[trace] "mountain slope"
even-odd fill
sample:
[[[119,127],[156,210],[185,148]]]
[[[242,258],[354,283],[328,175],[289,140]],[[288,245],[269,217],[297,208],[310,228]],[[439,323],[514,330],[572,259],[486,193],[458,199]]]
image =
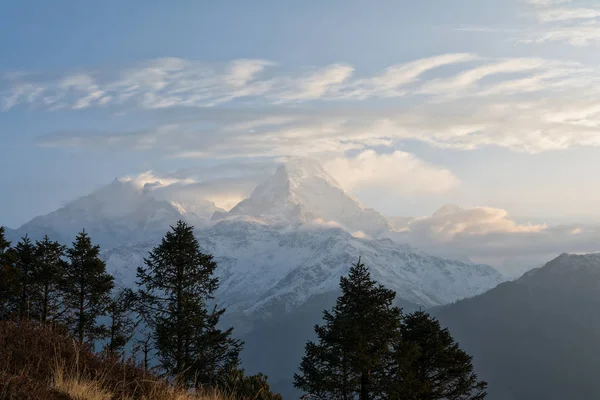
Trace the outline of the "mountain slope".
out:
[[[214,254],[218,265],[216,272],[220,279],[221,286],[216,296],[219,303],[228,308],[223,323],[233,326],[246,343],[243,355],[244,367],[253,372],[261,371],[269,376],[274,388],[288,398],[297,398],[290,379],[296,371],[306,342],[313,335],[312,327],[321,320],[323,310],[332,307],[338,294],[339,279],[360,256],[372,272],[373,277],[398,293],[398,304],[409,310],[443,304],[480,293],[507,279],[491,267],[466,263],[430,256],[407,246],[399,245],[388,239],[372,239],[358,238],[339,228],[313,227],[278,228],[256,222],[235,220],[220,222],[213,226],[195,230],[202,250]],[[102,255],[119,283],[130,284],[134,281],[135,270],[155,242],[107,250]]]
[[[374,278],[398,292],[399,297],[409,302],[427,307],[444,304],[480,293],[506,280],[501,274],[489,266],[465,263],[431,256],[387,239],[378,240],[358,238],[339,228],[305,227],[281,229],[255,222],[241,221],[223,221],[213,226],[197,229],[196,233],[203,251],[213,254],[217,258],[221,287],[218,296],[232,312],[240,312],[247,315],[260,314],[275,307],[289,312],[313,296],[337,290],[339,279],[360,256],[371,267]],[[132,283],[135,270],[154,243],[126,246],[106,251],[103,256],[111,270],[124,282]]]
[[[247,216],[266,220],[272,223],[284,224],[307,223],[315,222],[339,225],[351,232],[360,232],[372,234],[390,230],[391,226],[384,216],[371,209],[367,209],[343,190],[333,177],[326,173],[316,161],[305,158],[290,158],[286,163],[280,166],[272,177],[257,187],[248,199],[244,200],[226,214],[217,214],[217,219],[229,216]]]
[[[177,220],[184,219],[193,224],[200,225],[209,221],[212,214],[220,209],[208,201],[200,200],[193,206],[161,199],[153,194],[154,190],[160,185],[154,184],[139,186],[134,181],[116,179],[111,183],[86,196],[80,198],[53,212],[33,219],[10,234],[22,236],[26,234],[35,239],[39,239],[45,234],[64,243],[70,243],[78,232],[84,229],[91,235],[95,242],[106,248],[112,247],[126,243],[134,243],[159,237]]]
[[[194,226],[202,250],[215,256],[220,285],[216,300],[228,309],[222,323],[236,328],[236,333],[247,341],[244,363],[253,372],[263,371],[281,383],[279,389],[287,392],[305,342],[311,335],[311,327],[320,320],[322,310],[331,307],[338,293],[339,279],[359,257],[370,267],[374,278],[397,292],[399,304],[411,309],[441,305],[481,293],[507,279],[490,266],[435,257],[383,237],[391,232],[390,223],[379,213],[365,208],[348,194],[314,160],[290,159],[268,180],[256,188],[250,197],[240,203],[229,212],[217,209],[214,204],[194,197],[193,191],[182,196],[157,182],[140,183],[133,180],[118,180],[47,215],[36,218],[10,234],[12,238],[28,233],[35,239],[44,235],[68,244],[81,229],[85,228],[102,249],[101,254],[119,285],[134,285],[136,269],[173,223],[182,218]],[[277,344],[271,353],[257,354],[251,349],[265,349],[265,341]]]
[[[504,283],[484,294],[436,310],[436,314],[442,323],[448,326],[465,350],[474,356],[474,363],[482,378],[489,380],[490,400],[521,399],[534,400],[585,399],[600,398],[600,364],[598,360],[600,350],[600,254],[580,255],[563,254],[543,267],[529,272],[516,281]]]

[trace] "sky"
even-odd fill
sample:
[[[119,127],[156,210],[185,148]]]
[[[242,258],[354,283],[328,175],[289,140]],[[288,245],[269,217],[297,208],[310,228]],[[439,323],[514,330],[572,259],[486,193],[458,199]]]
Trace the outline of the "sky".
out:
[[[600,222],[600,191],[597,184],[600,168],[600,6],[597,1],[574,0],[268,1],[168,1],[140,0],[100,2],[4,0],[0,5],[0,224],[16,227],[120,177],[144,174],[205,182],[205,195],[222,207],[230,207],[247,194],[283,155],[316,157],[338,181],[366,205],[393,216],[428,216],[445,203],[454,203],[466,208],[487,207],[524,223]]]

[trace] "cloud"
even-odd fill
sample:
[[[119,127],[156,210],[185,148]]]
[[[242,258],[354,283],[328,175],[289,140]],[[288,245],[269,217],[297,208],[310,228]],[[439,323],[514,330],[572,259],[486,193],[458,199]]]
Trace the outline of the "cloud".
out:
[[[490,264],[509,276],[518,276],[527,270],[538,267],[563,252],[578,253],[587,253],[600,251],[600,225],[570,224],[557,225],[520,223],[511,218],[505,210],[487,207],[477,207],[469,209],[463,209],[457,206],[448,205],[443,207],[431,216],[414,218],[390,218],[399,232],[391,236],[395,239],[409,244],[432,254]]]
[[[528,3],[533,6],[533,14],[540,25],[520,41],[524,43],[544,43],[559,42],[568,44],[579,47],[591,45],[600,41],[600,9],[578,4],[567,0],[529,0]]]
[[[419,92],[426,94],[447,94],[451,93],[455,95],[458,91],[463,91],[472,87],[486,78],[494,75],[524,72],[532,71],[542,69],[546,70],[548,60],[524,58],[519,59],[511,59],[493,63],[471,69],[449,78],[443,79],[436,79],[426,83],[421,88]]]
[[[380,190],[394,196],[399,196],[411,194],[434,193],[439,194],[447,191],[458,185],[460,181],[452,172],[444,168],[429,164],[409,153],[398,151],[387,154],[379,154],[372,150],[367,150],[352,158],[339,157],[325,162],[324,167],[344,188],[352,192],[364,190]]]
[[[375,96],[380,96],[385,98],[392,97],[397,97],[406,95],[409,91],[404,87],[418,81],[419,77],[429,71],[445,66],[473,62],[481,58],[473,54],[465,53],[457,53],[455,54],[445,54],[437,56],[425,58],[386,68],[380,75],[373,77],[364,79],[360,79],[353,83],[348,85],[344,90],[339,92],[339,97],[343,99],[363,99]]]
[[[525,0],[528,2],[527,3],[540,6],[555,5],[560,4],[569,3],[572,1],[570,0]]]
[[[228,210],[232,208],[242,200],[248,197],[254,188],[263,181],[275,171],[277,164],[272,161],[254,161],[249,160],[241,162],[231,162],[205,166],[199,165],[192,168],[187,168],[169,172],[147,171],[137,174],[125,176],[122,180],[133,182],[138,186],[152,191],[155,196],[160,199],[166,199],[188,205],[201,204],[206,200],[213,202],[218,207]]]
[[[527,233],[540,232],[548,227],[545,225],[539,225],[529,224],[521,225],[512,220],[508,219],[508,214],[505,210],[487,207],[478,207],[470,209],[463,209],[457,206],[452,205],[448,205],[443,207],[430,217],[418,218],[405,222],[405,225],[397,226],[402,230],[408,229],[417,235],[427,235],[436,240],[444,242],[452,241],[458,237],[466,237],[502,233]]]
[[[544,23],[564,21],[594,19],[600,17],[600,9],[582,8],[551,8],[549,9],[542,10],[537,13],[538,20]]]
[[[284,79],[281,86],[288,87],[272,94],[273,101],[277,103],[282,103],[294,101],[302,101],[319,99],[331,94],[338,90],[342,84],[350,78],[355,68],[348,65],[335,64],[325,67],[300,79]]]
[[[600,115],[597,110],[600,82],[600,69],[576,63],[535,58],[488,59],[470,54],[447,54],[417,60],[390,67],[371,77],[363,77],[350,66],[339,64],[313,69],[309,73],[274,76],[266,71],[274,64],[261,60],[239,60],[226,64],[221,72],[214,66],[178,59],[163,59],[145,63],[143,67],[130,68],[107,81],[88,73],[73,74],[53,85],[61,90],[56,102],[47,101],[49,108],[71,101],[70,107],[111,107],[118,110],[127,110],[148,125],[135,130],[120,130],[118,118],[113,116],[115,129],[111,131],[76,130],[50,133],[39,139],[42,146],[159,152],[170,157],[208,159],[247,157],[276,157],[284,155],[309,155],[339,157],[349,153],[385,148],[385,153],[392,153],[400,142],[414,140],[440,147],[468,150],[489,146],[497,146],[530,153],[600,144]],[[40,85],[14,81],[28,79],[29,75],[9,76],[8,96],[4,96],[4,107],[9,109],[27,101],[34,105],[46,104],[44,91],[34,91]],[[390,103],[376,108],[364,105],[367,99],[388,99],[392,97],[405,97],[407,101]],[[256,96],[250,105],[233,101],[244,96]],[[79,91],[85,92],[80,99],[72,96]],[[452,69],[436,70],[451,65]]]
[[[159,200],[164,200],[182,205],[187,209],[193,211],[201,211],[207,207],[207,201],[214,203],[217,207],[227,210],[231,209],[248,195],[257,183],[257,179],[247,175],[234,178],[211,178],[199,180],[192,174],[182,177],[180,172],[169,174],[160,174],[153,171],[147,171],[140,174],[125,176],[121,180],[133,183],[141,189],[151,192],[154,197]],[[206,212],[200,212],[199,215],[206,215]],[[209,209],[209,214],[213,210]]]
[[[593,23],[595,24],[570,27],[559,27],[531,35],[529,38],[522,40],[523,42],[530,43],[563,42],[567,43],[574,46],[582,47],[590,45],[596,42],[600,41],[600,24]]]
[[[406,94],[398,89],[415,81],[425,72],[447,65],[472,61],[478,57],[468,54],[446,54],[392,66],[380,73],[368,78],[353,78],[354,68],[346,64],[334,64],[312,69],[307,73],[294,73],[282,74],[271,61],[256,59],[235,60],[222,65],[205,63],[177,58],[165,58],[150,60],[135,66],[113,71],[92,71],[67,74],[57,79],[51,79],[41,74],[9,74],[0,80],[0,100],[4,111],[22,105],[46,109],[76,109],[118,107],[122,109],[162,109],[176,107],[211,107],[241,99],[250,98],[269,104],[281,104],[303,102],[314,100],[358,100],[373,97],[397,97]]]

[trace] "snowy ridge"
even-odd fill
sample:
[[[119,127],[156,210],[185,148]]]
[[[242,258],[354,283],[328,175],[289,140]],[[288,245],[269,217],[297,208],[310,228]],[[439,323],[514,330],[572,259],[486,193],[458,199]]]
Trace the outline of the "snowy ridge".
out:
[[[278,169],[272,177],[257,187],[250,196],[228,212],[219,209],[211,202],[188,195],[176,196],[159,182],[130,179],[118,180],[47,215],[35,218],[16,231],[9,231],[10,238],[28,233],[34,240],[46,234],[52,238],[68,244],[83,227],[102,248],[102,255],[120,284],[133,285],[136,269],[143,264],[143,259],[177,220],[182,219],[195,226],[202,250],[216,257],[221,285],[218,299],[234,314],[251,317],[293,311],[313,296],[335,292],[338,287],[339,279],[360,256],[371,269],[375,279],[398,292],[398,298],[426,307],[444,304],[484,292],[507,279],[491,267],[435,257],[398,243],[389,221],[376,211],[367,209],[351,196],[314,160],[293,158]],[[448,207],[446,212],[452,212],[453,207]],[[385,235],[396,239],[384,239]]]
[[[444,304],[479,294],[506,280],[501,274],[491,267],[454,261],[431,256],[409,247],[397,244],[388,239],[377,240],[358,238],[339,228],[305,227],[278,229],[264,224],[242,221],[224,221],[196,232],[203,250],[216,256],[221,285],[218,297],[230,311],[248,314],[260,313],[275,306],[287,312],[302,304],[312,296],[337,290],[340,278],[359,257],[371,268],[374,278],[396,291],[401,298],[426,307]],[[144,246],[125,246],[108,251],[102,254],[110,268],[124,282],[133,282],[136,268],[143,262],[143,258],[154,244],[148,243]]]
[[[127,243],[134,243],[159,237],[177,220],[184,219],[195,225],[206,224],[214,212],[219,210],[214,204],[205,200],[199,200],[195,206],[169,201],[156,196],[154,192],[159,185],[150,185],[138,186],[135,181],[115,179],[113,182],[86,196],[80,198],[49,214],[35,218],[18,229],[16,233],[22,236],[26,234],[35,239],[39,239],[45,234],[64,243],[70,243],[78,232],[84,229],[93,237],[94,242],[108,248]]]

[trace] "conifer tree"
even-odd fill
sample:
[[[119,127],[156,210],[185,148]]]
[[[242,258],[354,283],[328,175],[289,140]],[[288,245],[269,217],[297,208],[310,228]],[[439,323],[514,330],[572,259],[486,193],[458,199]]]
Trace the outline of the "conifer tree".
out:
[[[60,304],[61,300],[60,295],[60,288],[65,274],[66,262],[63,258],[67,247],[55,241],[51,241],[46,235],[42,241],[37,241],[35,250],[36,268],[34,274],[34,278],[37,288],[36,299],[39,316],[41,322],[54,321],[59,317]]]
[[[222,386],[221,393],[232,398],[239,399],[274,400],[282,400],[282,396],[272,391],[268,382],[268,377],[260,373],[253,375],[246,375],[245,370],[236,368],[223,374],[222,378],[223,382],[220,386]]]
[[[65,267],[65,276],[63,282],[63,300],[66,311],[64,321],[69,330],[80,343],[92,344],[96,340],[106,336],[106,327],[98,323],[97,319],[105,313],[110,303],[110,293],[113,287],[113,277],[106,272],[106,265],[99,257],[100,246],[93,245],[90,237],[83,231],[78,234],[74,243],[66,252],[69,261]]]
[[[10,248],[11,242],[6,239],[6,233],[5,228],[4,226],[0,226],[0,257],[4,255],[9,248]]]
[[[193,227],[180,220],[163,238],[161,244],[153,249],[145,260],[145,267],[139,267],[137,273],[141,311],[148,324],[153,330],[155,345],[162,368],[170,375],[177,376],[181,384],[190,384],[194,382],[199,385],[213,387],[218,384],[218,378],[221,373],[231,367],[238,367],[242,343],[231,337],[232,329],[222,330],[216,327],[224,310],[214,307],[209,311],[209,305],[214,299],[214,293],[218,287],[218,279],[213,276],[216,266],[211,255],[203,254],[193,233]]]
[[[139,321],[134,314],[135,295],[131,289],[118,289],[113,295],[107,308],[107,315],[110,321],[107,330],[108,335],[106,345],[104,349],[105,353],[116,356],[120,355],[127,344],[134,337]]]
[[[18,315],[19,319],[36,319],[39,311],[35,306],[34,298],[35,294],[35,277],[37,264],[35,254],[35,246],[26,234],[17,244],[14,249],[14,263],[15,267],[18,272],[18,284],[19,296],[17,305]]]
[[[388,369],[392,362],[391,350],[398,341],[402,314],[400,308],[392,306],[396,293],[380,285],[371,278],[369,271],[360,260],[351,268],[348,277],[340,278],[340,287],[342,292],[331,312],[324,311],[325,325],[314,327],[319,343],[307,342],[306,353],[300,365],[300,374],[295,374],[294,385],[317,399],[353,399],[357,397],[362,400],[381,398],[381,391]]]
[[[468,354],[461,350],[447,329],[442,329],[438,321],[425,312],[419,311],[405,316],[401,330],[402,334],[402,342],[396,350],[396,364],[390,380],[391,389],[388,393],[388,398],[394,398],[412,400],[480,400],[485,398],[487,383],[478,380],[477,375],[473,372],[472,359]]]
[[[143,327],[140,332],[136,335],[135,343],[132,349],[133,358],[137,359],[139,354],[141,353],[141,359],[138,364],[140,368],[147,372],[151,370],[150,365],[150,361],[153,356],[155,349],[152,332],[148,327]]]
[[[11,248],[11,242],[6,239],[4,227],[0,227],[0,319],[8,319],[16,310],[19,296],[19,276],[18,272],[14,266],[14,249]]]

